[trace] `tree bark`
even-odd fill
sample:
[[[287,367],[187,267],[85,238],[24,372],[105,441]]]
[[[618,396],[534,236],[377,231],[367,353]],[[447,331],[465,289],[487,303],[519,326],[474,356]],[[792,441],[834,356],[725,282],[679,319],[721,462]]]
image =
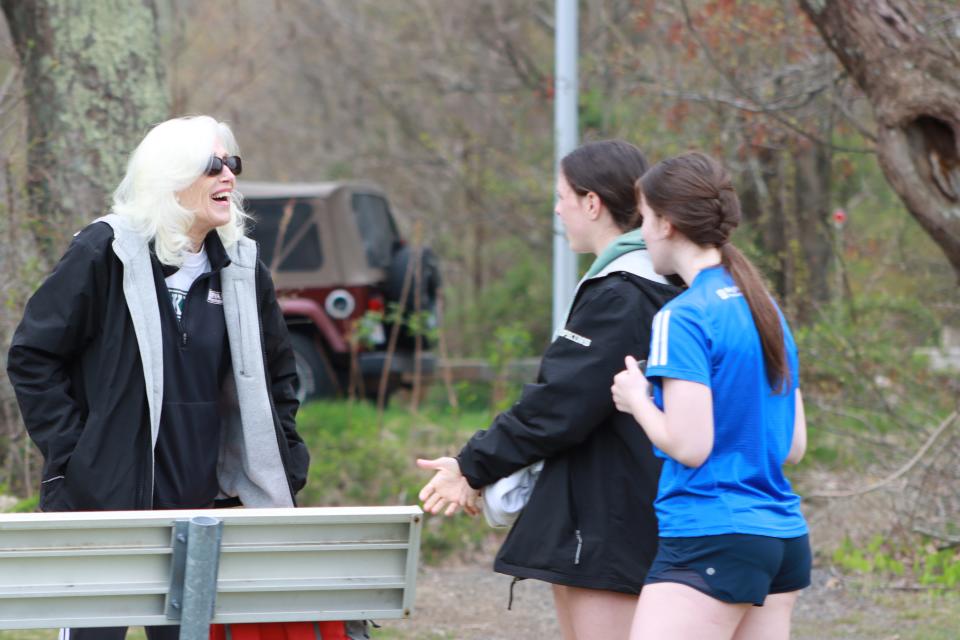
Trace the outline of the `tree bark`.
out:
[[[829,146],[812,142],[795,151],[793,156],[794,174],[794,235],[799,245],[797,270],[802,274],[797,277],[798,285],[796,310],[798,319],[802,322],[812,321],[816,310],[831,299],[829,275],[831,265],[834,261],[833,230],[829,227],[832,186],[832,152]],[[838,298],[842,292],[835,292]]]
[[[168,116],[168,96],[162,69],[155,0],[31,0],[0,0],[24,73],[24,85],[28,110],[28,163],[27,184],[30,206],[39,223],[32,226],[41,255],[49,264],[60,255],[66,238],[88,221],[106,212],[110,194],[121,178],[130,152],[149,126]]]
[[[960,60],[955,37],[945,31],[938,35],[935,27],[926,27],[908,0],[798,0],[800,6],[816,26],[825,41],[871,102],[877,123],[877,155],[884,174],[909,211],[943,251],[960,281],[960,110]]]

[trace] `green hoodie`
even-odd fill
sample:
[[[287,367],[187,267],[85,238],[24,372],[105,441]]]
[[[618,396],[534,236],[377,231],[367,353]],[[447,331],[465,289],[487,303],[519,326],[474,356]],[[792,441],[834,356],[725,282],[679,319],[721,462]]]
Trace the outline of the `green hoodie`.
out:
[[[599,273],[615,260],[626,254],[636,250],[647,249],[639,228],[625,233],[619,236],[597,256],[587,271],[578,283],[565,316],[568,320],[573,304],[576,298],[576,293],[582,284]]]
[[[621,235],[612,243],[598,255],[582,279],[581,283],[586,280],[591,278],[616,259],[627,253],[637,250],[646,249],[646,245],[641,236],[640,228],[636,228]]]

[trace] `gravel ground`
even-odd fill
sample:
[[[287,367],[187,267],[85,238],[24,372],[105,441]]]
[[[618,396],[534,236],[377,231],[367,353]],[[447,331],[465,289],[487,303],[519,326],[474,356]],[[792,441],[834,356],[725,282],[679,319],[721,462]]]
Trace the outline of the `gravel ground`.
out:
[[[416,605],[412,620],[381,621],[382,627],[373,633],[373,640],[511,640],[522,638],[527,640],[560,638],[554,618],[551,592],[547,584],[531,580],[519,582],[514,591],[513,610],[506,610],[510,578],[489,571],[488,562],[462,565],[425,568],[418,577]],[[838,576],[822,569],[814,569],[813,585],[803,593],[795,612],[793,640],[960,640],[960,593],[941,594],[893,589],[886,585],[867,585]],[[56,630],[31,630],[27,631],[0,631],[0,640],[50,640],[56,637]],[[128,640],[143,639],[142,629],[133,629]]]
[[[559,631],[554,618],[553,602],[550,587],[547,583],[526,579],[515,586],[512,610],[507,608],[511,578],[491,571],[488,566],[477,565],[450,567],[428,567],[418,576],[415,611],[412,620],[383,621],[382,633],[373,634],[374,640],[380,637],[425,640],[512,640],[518,638],[559,638]]]
[[[510,578],[492,572],[485,564],[428,568],[418,577],[416,607],[412,620],[382,621],[382,628],[373,635],[374,640],[512,640],[516,638],[560,638],[553,614],[552,596],[548,584],[531,580],[521,582],[515,587],[512,611],[506,609]],[[883,585],[866,585],[843,578],[821,569],[814,569],[813,585],[802,595],[794,615],[794,640],[960,640],[960,594],[935,595],[925,592],[891,589]]]

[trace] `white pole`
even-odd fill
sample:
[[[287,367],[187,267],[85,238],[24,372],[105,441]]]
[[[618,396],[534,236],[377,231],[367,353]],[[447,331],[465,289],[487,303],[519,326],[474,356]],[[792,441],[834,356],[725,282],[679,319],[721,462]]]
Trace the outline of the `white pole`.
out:
[[[555,175],[559,175],[561,158],[576,148],[578,141],[578,36],[577,32],[578,12],[578,0],[556,0],[555,69]],[[566,312],[571,302],[577,278],[576,256],[570,249],[566,241],[562,221],[554,214],[553,263],[553,323],[554,334],[562,330]]]

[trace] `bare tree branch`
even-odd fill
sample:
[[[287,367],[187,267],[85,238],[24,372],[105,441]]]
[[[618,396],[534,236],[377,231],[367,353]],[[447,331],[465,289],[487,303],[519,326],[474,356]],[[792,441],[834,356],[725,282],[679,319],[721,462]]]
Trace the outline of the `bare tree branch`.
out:
[[[913,468],[924,456],[938,439],[956,420],[959,412],[953,410],[941,423],[911,459],[894,472],[881,480],[862,488],[845,491],[820,491],[807,493],[806,497],[811,499],[822,498],[841,498],[862,495],[882,488],[897,480]]]

